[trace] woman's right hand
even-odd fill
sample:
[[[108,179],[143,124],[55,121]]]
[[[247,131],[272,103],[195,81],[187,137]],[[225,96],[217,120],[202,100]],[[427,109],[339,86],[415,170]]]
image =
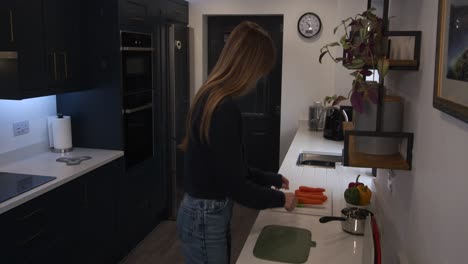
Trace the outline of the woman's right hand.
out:
[[[296,207],[297,201],[295,195],[292,193],[284,193],[285,197],[285,202],[284,207],[287,211],[291,211]]]

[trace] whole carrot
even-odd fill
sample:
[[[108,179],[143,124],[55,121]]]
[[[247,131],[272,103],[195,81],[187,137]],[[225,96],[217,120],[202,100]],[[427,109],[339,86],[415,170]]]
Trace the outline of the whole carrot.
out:
[[[298,197],[300,197],[314,199],[319,199],[323,201],[325,201],[329,198],[327,196],[322,193],[311,193],[301,192],[297,190],[296,189],[295,194]]]
[[[300,191],[305,192],[325,192],[325,189],[323,188],[317,188],[304,186],[300,186],[299,189]]]
[[[301,204],[314,204],[319,205],[323,204],[323,201],[318,199],[311,199],[307,198],[297,197],[298,203]]]

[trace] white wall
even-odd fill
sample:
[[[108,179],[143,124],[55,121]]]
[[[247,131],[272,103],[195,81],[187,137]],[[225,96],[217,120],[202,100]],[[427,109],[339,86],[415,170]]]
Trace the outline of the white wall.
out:
[[[189,4],[189,26],[193,28],[193,40],[191,49],[192,63],[191,71],[192,77],[192,90],[198,90],[206,76],[207,55],[206,50],[206,15],[252,15],[259,14],[284,15],[283,58],[281,133],[280,158],[282,159],[286,153],[296,131],[299,119],[307,119],[308,107],[315,101],[321,101],[326,96],[336,93],[335,82],[339,82],[346,95],[349,90],[350,82],[346,72],[335,75],[336,65],[329,59],[325,59],[321,66],[318,62],[320,48],[327,43],[336,41],[337,37],[333,35],[333,28],[338,25],[341,19],[365,10],[367,1],[362,0],[237,0],[191,0]],[[314,12],[320,16],[323,26],[322,31],[318,38],[311,40],[305,40],[300,37],[297,31],[297,21],[304,12]]]
[[[47,97],[43,97],[23,100],[19,101],[11,100],[0,100],[0,154],[24,147],[34,144],[43,142],[48,140],[47,132],[46,117],[52,115],[56,114],[56,96],[49,96]],[[13,123],[22,121],[29,120],[30,132],[31,133],[15,137],[13,135]]]
[[[468,229],[466,223],[468,216],[468,166],[468,124],[441,112],[432,106],[434,77],[438,0],[392,0],[392,10],[396,16],[391,28],[395,30],[422,30],[421,64],[419,72],[391,72],[387,77],[390,88],[398,89],[406,99],[405,114],[405,130],[414,132],[415,136],[413,170],[409,172],[396,172],[391,193],[387,188],[387,172],[378,170],[377,187],[382,193],[378,193],[379,213],[381,224],[385,259],[384,263],[397,263],[398,254],[406,255],[407,263],[436,264],[466,263],[466,253],[468,249]]]

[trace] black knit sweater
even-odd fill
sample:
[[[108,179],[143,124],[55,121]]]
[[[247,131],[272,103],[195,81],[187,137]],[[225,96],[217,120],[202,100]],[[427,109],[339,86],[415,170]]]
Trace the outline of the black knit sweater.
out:
[[[190,195],[197,198],[212,199],[220,199],[228,197],[247,207],[258,209],[284,207],[285,198],[282,192],[271,189],[271,186],[282,187],[281,175],[274,173],[268,173],[248,167],[245,155],[242,130],[242,119],[240,110],[232,98],[226,98],[219,105],[213,113],[210,129],[210,143],[204,143],[199,140],[199,125],[201,121],[201,111],[204,107],[205,100],[201,100],[195,109],[190,129],[191,135],[185,157],[185,166],[184,181],[185,191]]]

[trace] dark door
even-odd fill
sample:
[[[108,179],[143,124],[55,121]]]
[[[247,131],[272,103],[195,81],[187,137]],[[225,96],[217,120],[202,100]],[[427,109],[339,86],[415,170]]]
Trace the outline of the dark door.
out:
[[[250,166],[269,171],[278,171],[279,166],[280,124],[281,102],[282,58],[282,49],[283,35],[282,31],[283,23],[283,16],[214,16],[208,18],[208,35],[209,39],[208,50],[208,61],[209,73],[214,66],[231,31],[240,23],[247,20],[257,23],[270,33],[277,49],[277,59],[275,67],[270,74],[258,82],[256,89],[249,94],[237,100],[243,116],[245,142],[248,161]]]

